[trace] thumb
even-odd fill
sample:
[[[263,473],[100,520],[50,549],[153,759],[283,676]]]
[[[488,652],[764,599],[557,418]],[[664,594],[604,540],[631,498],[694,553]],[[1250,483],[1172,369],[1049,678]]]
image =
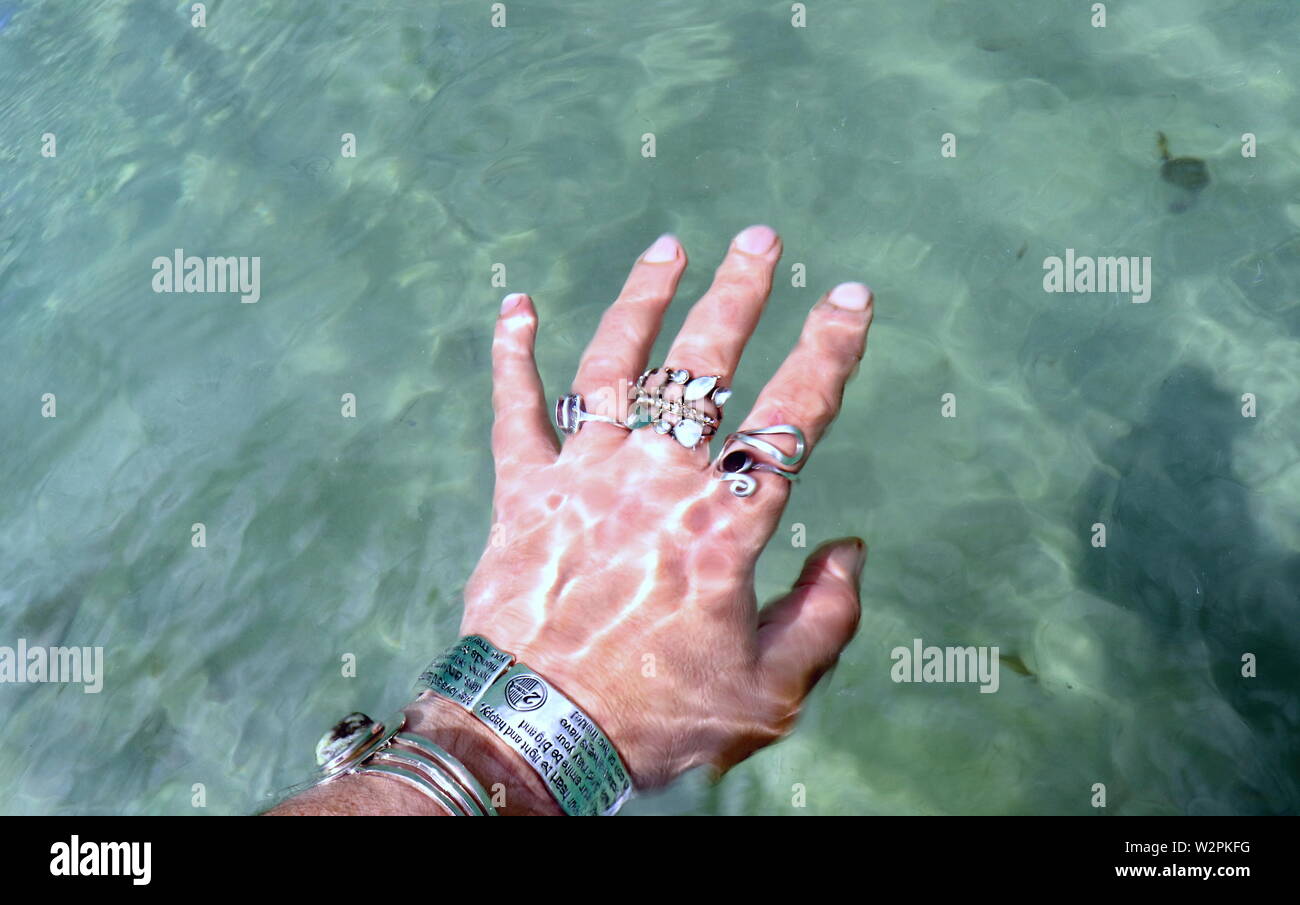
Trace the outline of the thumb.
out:
[[[866,555],[865,543],[856,537],[825,543],[811,554],[790,593],[764,607],[759,616],[758,638],[760,663],[771,688],[781,694],[795,695],[801,700],[837,659],[856,631],[860,615],[859,578]]]

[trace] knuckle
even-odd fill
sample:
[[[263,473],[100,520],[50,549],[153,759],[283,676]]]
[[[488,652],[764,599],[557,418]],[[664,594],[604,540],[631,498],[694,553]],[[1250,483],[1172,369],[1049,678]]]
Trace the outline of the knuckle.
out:
[[[620,338],[626,336],[631,329],[630,317],[627,306],[620,304],[621,299],[605,310],[601,318],[598,330],[602,333],[608,333],[614,338]]]
[[[747,272],[722,275],[710,289],[707,297],[719,321],[733,322],[740,318],[754,306],[755,300],[765,298],[770,290],[770,279],[764,274]]]
[[[780,412],[784,419],[798,424],[806,431],[834,416],[840,405],[839,393],[817,383],[802,382],[792,386],[788,386],[783,393],[773,398],[770,404],[773,409]]]
[[[770,283],[775,265],[775,261],[763,256],[750,255],[733,248],[716,273],[715,281],[719,283],[724,281],[747,284],[753,286],[762,286]]]
[[[726,372],[714,347],[704,345],[694,340],[684,340],[675,347],[670,354],[669,366],[687,367],[694,376],[714,374],[726,376]]]
[[[665,278],[671,278],[669,274],[664,274],[662,265],[649,265],[642,263],[637,267],[645,267],[646,271],[628,284],[621,293],[610,311],[615,313],[619,308],[632,309],[639,309],[649,305],[662,305],[670,298],[671,290],[665,283]]]
[[[640,333],[635,324],[629,323],[626,317],[600,326],[586,356],[586,361],[598,362],[608,366],[626,367],[624,358],[614,351],[636,349],[641,343]]]
[[[611,383],[621,377],[628,377],[624,372],[625,364],[619,355],[598,351],[591,354],[581,366],[581,371],[585,382],[594,384],[599,383]],[[595,386],[586,388],[589,393]]]
[[[811,423],[833,417],[841,406],[842,386],[838,384],[832,386],[819,382],[809,382],[802,385],[799,390],[798,396],[802,401],[802,408]]]
[[[801,708],[802,702],[780,696],[768,695],[759,711],[757,720],[760,730],[770,743],[777,741],[789,735],[795,727]]]
[[[841,363],[846,371],[856,366],[865,356],[865,331],[855,324],[847,326],[842,320],[817,307],[810,317],[801,338],[801,344],[805,345],[809,354],[821,358],[828,358]]]

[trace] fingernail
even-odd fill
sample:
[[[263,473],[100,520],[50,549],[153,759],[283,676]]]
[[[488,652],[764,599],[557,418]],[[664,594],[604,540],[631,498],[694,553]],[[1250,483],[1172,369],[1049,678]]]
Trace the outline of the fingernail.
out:
[[[642,260],[651,263],[660,263],[674,260],[677,256],[680,245],[676,237],[670,234],[663,234],[642,254]]]
[[[829,295],[828,300],[833,304],[843,309],[860,311],[865,310],[872,298],[871,290],[862,283],[854,282],[846,282],[835,287]]]
[[[735,239],[736,246],[742,251],[749,254],[762,254],[770,250],[776,242],[776,233],[769,227],[765,225],[754,225],[741,232]]]
[[[502,301],[501,306],[501,314],[504,315],[510,313],[516,309],[525,296],[523,293],[513,293],[505,296]]]
[[[865,543],[860,538],[853,538],[851,542],[847,542],[836,549],[833,555],[838,565],[844,568],[847,573],[855,578],[859,577],[865,563],[867,551]]]

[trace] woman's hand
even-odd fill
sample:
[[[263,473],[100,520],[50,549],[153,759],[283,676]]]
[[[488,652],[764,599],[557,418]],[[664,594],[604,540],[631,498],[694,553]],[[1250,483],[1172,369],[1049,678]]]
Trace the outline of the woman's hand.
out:
[[[467,587],[462,634],[480,634],[538,671],[592,716],[621,753],[638,789],[662,786],[689,768],[707,764],[721,772],[789,732],[804,697],[849,641],[859,619],[858,578],[865,552],[862,542],[850,538],[815,551],[789,594],[759,611],[752,583],[755,561],[777,526],[791,486],[782,476],[761,473],[753,496],[735,497],[711,469],[707,442],[690,449],[650,428],[632,432],[615,425],[589,421],[560,447],[533,358],[538,316],[528,296],[512,295],[504,301],[493,344],[496,480],[493,529],[485,552]],[[663,364],[730,381],[767,298],[782,245],[771,229],[756,225],[737,236],[707,293],[695,304],[664,362],[647,361],[687,259],[674,237],[662,237],[637,261],[618,299],[606,312],[579,366],[573,389],[590,400],[614,398],[647,367]],[[859,283],[840,285],[812,308],[798,343],[741,425],[742,430],[793,423],[813,445],[837,413],[845,383],[862,357],[873,308],[870,292]]]

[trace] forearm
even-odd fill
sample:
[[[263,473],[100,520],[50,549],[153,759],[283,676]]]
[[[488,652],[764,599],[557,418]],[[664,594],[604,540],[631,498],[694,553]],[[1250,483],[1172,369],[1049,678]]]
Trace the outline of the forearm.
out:
[[[404,708],[408,720],[405,730],[430,740],[460,761],[486,789],[499,813],[506,815],[560,815],[560,809],[536,773],[520,757],[497,739],[492,731],[459,706],[431,693]],[[424,816],[448,816],[448,812],[414,789],[387,777],[368,775],[347,775],[299,794],[270,810],[267,816],[415,815]]]

